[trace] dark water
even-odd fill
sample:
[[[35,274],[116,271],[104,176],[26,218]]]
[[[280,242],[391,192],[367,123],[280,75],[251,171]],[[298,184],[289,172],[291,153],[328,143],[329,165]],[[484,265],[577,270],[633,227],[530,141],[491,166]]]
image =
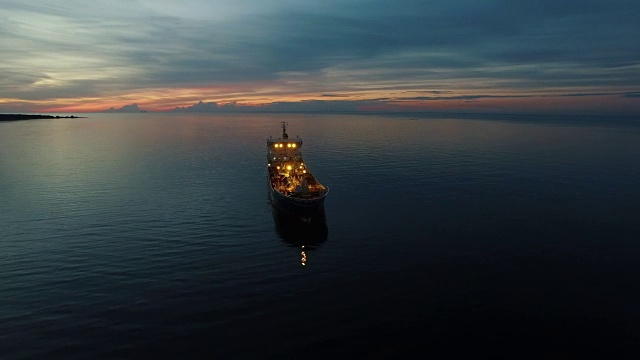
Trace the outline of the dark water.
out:
[[[612,119],[525,119],[502,117],[496,120],[327,115],[180,115],[148,114],[98,114],[85,118],[0,123],[0,359],[68,359],[156,357],[238,359],[323,358],[340,355],[362,358],[386,358],[425,355],[447,358],[463,354],[477,358],[636,358],[640,350],[640,124]],[[265,138],[279,134],[279,120],[289,121],[289,135],[301,135],[306,166],[332,191],[326,201],[325,220],[307,227],[271,210],[266,187]]]

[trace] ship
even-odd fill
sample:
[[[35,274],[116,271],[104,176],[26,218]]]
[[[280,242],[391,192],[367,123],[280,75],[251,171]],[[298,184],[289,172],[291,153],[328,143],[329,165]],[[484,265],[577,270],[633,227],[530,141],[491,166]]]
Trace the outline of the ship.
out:
[[[281,122],[282,134],[280,138],[268,137],[267,142],[267,162],[269,191],[271,204],[286,212],[308,217],[324,212],[324,202],[329,192],[329,188],[320,183],[311,172],[304,161],[301,151],[303,140],[298,136],[294,139],[290,139],[286,131],[288,122]]]

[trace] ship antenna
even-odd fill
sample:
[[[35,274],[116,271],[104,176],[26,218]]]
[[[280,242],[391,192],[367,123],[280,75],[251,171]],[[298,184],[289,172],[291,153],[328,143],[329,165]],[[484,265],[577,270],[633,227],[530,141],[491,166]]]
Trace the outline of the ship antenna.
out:
[[[286,125],[288,125],[289,124],[283,121],[281,122],[282,126],[282,132],[283,130],[282,138],[284,139],[288,139],[288,136],[286,132]]]

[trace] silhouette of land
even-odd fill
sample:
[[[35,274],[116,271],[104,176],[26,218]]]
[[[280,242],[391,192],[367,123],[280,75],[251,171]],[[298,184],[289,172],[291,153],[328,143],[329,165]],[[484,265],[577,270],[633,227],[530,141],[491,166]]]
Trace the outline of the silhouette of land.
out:
[[[24,120],[47,119],[71,118],[81,118],[81,117],[70,115],[72,116],[55,116],[51,115],[29,114],[0,114],[0,121],[17,121]]]

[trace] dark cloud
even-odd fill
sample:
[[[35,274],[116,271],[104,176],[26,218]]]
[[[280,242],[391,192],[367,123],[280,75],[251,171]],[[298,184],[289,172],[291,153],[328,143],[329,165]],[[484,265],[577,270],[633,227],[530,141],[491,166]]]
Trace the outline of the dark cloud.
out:
[[[109,109],[104,111],[104,112],[111,113],[137,113],[143,111],[138,105],[138,104],[133,103],[135,104],[126,105],[119,108],[113,108],[113,107]]]
[[[590,97],[611,96],[619,96],[623,98],[633,98],[640,97],[640,92],[601,92],[597,93],[573,93],[560,95],[560,96],[567,97]]]
[[[534,97],[536,96],[518,95],[501,96],[493,95],[463,95],[459,96],[445,96],[431,97],[427,96],[413,97],[400,98],[399,100],[407,100],[430,101],[435,101],[458,100],[475,100],[489,98],[504,98],[502,99],[511,98],[521,98]]]
[[[251,111],[255,109],[252,107],[244,107],[238,106],[234,103],[218,104],[214,102],[206,102],[200,101],[194,105],[183,107],[177,107],[170,111],[179,112],[201,113],[220,112],[230,112],[247,111]]]
[[[128,62],[148,68],[145,83],[162,82],[176,83],[211,82],[222,83],[277,79],[283,72],[312,72],[337,66],[355,67],[366,65],[389,69],[382,77],[398,78],[402,76],[432,78],[428,70],[444,68],[457,71],[452,75],[461,78],[479,78],[484,77],[529,79],[539,82],[545,79],[571,81],[566,86],[578,86],[602,76],[609,82],[612,74],[597,71],[640,61],[632,46],[640,44],[631,34],[640,32],[640,26],[627,15],[640,6],[630,2],[607,3],[591,1],[541,1],[530,4],[508,1],[467,2],[431,1],[375,1],[346,3],[336,12],[306,12],[302,9],[285,9],[245,22],[213,23],[181,19],[148,18],[134,34],[115,39],[133,48],[125,54]],[[576,70],[546,75],[550,72],[565,70],[570,67],[589,70],[591,74],[576,74]],[[524,69],[508,69],[509,65],[532,65]],[[613,77],[613,82],[624,81],[629,76]]]

